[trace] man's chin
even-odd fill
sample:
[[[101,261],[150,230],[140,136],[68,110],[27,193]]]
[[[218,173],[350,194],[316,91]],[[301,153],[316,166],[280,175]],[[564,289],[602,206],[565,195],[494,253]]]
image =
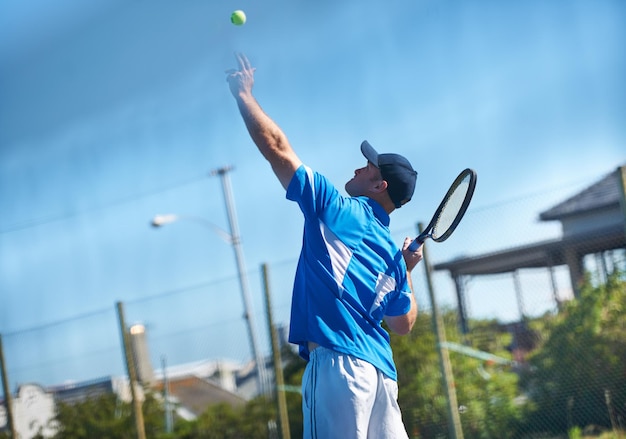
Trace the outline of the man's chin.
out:
[[[351,188],[351,183],[352,179],[345,184],[344,188],[347,194],[352,197],[353,196],[354,196],[352,191]]]

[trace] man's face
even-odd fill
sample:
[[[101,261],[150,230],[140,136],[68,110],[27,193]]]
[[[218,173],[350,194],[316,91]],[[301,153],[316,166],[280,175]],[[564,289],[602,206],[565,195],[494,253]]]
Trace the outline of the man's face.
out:
[[[345,188],[346,192],[351,196],[367,196],[373,188],[383,180],[379,169],[370,162],[368,160],[366,166],[355,170],[354,177],[346,183]]]

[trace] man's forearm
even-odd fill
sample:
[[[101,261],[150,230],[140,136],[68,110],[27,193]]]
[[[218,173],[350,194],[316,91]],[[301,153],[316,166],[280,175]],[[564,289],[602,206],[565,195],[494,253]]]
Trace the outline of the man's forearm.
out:
[[[415,323],[417,316],[418,312],[418,308],[414,290],[413,285],[411,272],[407,272],[407,278],[409,287],[411,291],[411,308],[409,312],[410,325],[411,329]]]
[[[407,278],[409,287],[411,292],[410,297],[410,309],[406,314],[398,316],[385,316],[384,318],[387,324],[392,331],[400,335],[406,335],[411,331],[415,323],[417,317],[418,309],[417,303],[414,296],[414,293],[412,284],[411,273],[407,271]]]
[[[284,188],[287,188],[293,174],[300,164],[300,162],[290,145],[286,136],[280,127],[267,115],[253,96],[242,94],[236,98],[239,110],[250,136],[263,156],[269,161],[276,175]]]
[[[254,69],[245,55],[238,53],[236,56],[240,69],[232,69],[227,71],[227,80],[231,93],[235,98],[241,115],[252,139],[261,153],[270,163],[275,174],[286,190],[295,172],[301,163],[290,145],[286,136],[280,128],[262,109],[252,93],[254,82]]]

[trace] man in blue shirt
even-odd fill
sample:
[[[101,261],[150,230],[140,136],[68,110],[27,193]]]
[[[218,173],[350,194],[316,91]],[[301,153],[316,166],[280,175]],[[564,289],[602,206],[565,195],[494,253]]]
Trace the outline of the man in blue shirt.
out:
[[[417,174],[406,158],[396,154],[378,154],[366,140],[360,146],[368,163],[356,170],[354,177],[344,185],[349,197],[343,196],[325,177],[301,163],[281,129],[262,109],[252,94],[254,71],[244,54],[237,54],[239,69],[228,71],[227,81],[252,139],[286,190],[287,199],[297,202],[305,218],[303,244],[294,283],[289,340],[299,346],[300,355],[308,361],[302,383],[305,438],[372,438],[407,438],[397,401],[397,376],[387,331],[381,326],[384,319],[389,329],[399,334],[408,334],[415,323],[417,307],[412,291],[411,271],[422,258],[422,247],[414,252],[408,249],[412,238],[406,237],[401,250],[391,239],[389,214],[410,200],[413,194]]]

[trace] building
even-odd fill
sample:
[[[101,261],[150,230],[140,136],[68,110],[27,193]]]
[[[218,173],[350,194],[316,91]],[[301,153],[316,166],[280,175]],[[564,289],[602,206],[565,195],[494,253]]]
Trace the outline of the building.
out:
[[[140,324],[135,324],[129,328],[131,348],[137,373],[137,380],[144,385],[152,386],[154,379],[154,371],[150,359],[150,355],[149,351],[145,326]]]
[[[232,406],[242,406],[251,398],[258,394],[257,388],[256,369],[253,363],[244,365],[231,361],[221,360],[217,361],[207,360],[172,367],[154,372],[150,369],[151,386],[139,387],[137,393],[139,398],[143,399],[145,389],[149,389],[169,403],[166,407],[180,419],[193,420],[213,404],[228,404]],[[56,431],[53,422],[57,403],[71,404],[108,394],[115,394],[123,402],[131,402],[131,395],[128,377],[105,377],[83,382],[66,383],[45,388],[37,384],[24,384],[19,386],[12,402],[15,427],[20,439],[31,439],[40,433],[43,437],[52,437]],[[0,401],[0,432],[8,431],[8,422],[4,405],[4,401]]]
[[[595,257],[599,260],[605,277],[609,271],[604,257],[606,253],[626,248],[626,165],[619,167],[582,191],[547,210],[539,214],[540,221],[559,221],[561,225],[562,237],[502,251],[461,258],[435,265],[433,269],[437,271],[448,271],[454,281],[458,307],[460,332],[464,334],[469,333],[467,310],[465,303],[465,277],[482,276],[509,273],[516,281],[518,270],[530,268],[543,268],[550,274],[556,307],[559,307],[553,270],[558,266],[567,266],[574,298],[578,296],[584,276],[584,261],[586,257]],[[516,295],[521,298],[520,284],[515,281]]]
[[[52,393],[37,384],[31,383],[19,385],[15,396],[12,399],[12,407],[15,431],[20,439],[31,439],[40,434],[45,437],[52,437],[55,431],[54,426],[49,422],[53,417],[55,412],[54,397]],[[2,401],[0,417],[0,432],[8,431],[8,421],[4,405],[4,401]]]

